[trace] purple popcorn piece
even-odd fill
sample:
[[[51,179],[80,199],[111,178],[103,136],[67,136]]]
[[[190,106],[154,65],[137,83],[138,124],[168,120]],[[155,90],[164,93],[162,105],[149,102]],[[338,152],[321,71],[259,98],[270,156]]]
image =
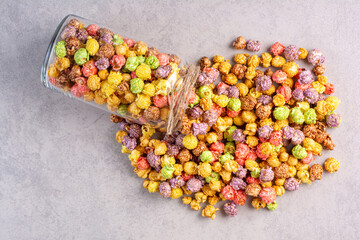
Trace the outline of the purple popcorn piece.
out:
[[[191,191],[192,192],[199,192],[201,190],[202,186],[202,184],[201,180],[198,179],[194,177],[192,178],[187,181],[187,190]]]
[[[298,82],[303,85],[304,84],[310,84],[314,81],[311,71],[305,69],[301,73],[300,71]]]
[[[208,125],[205,123],[192,123],[192,127],[193,135],[196,136],[200,134],[201,135],[206,134],[207,132]]]
[[[240,165],[239,164],[238,170],[234,173],[237,177],[241,178],[241,179],[246,177],[248,170],[242,166]]]
[[[295,129],[294,131],[294,135],[291,139],[291,143],[295,145],[298,145],[302,143],[305,138],[304,133],[300,130]]]
[[[66,26],[61,34],[61,38],[64,40],[65,40],[70,37],[76,37],[76,28],[72,26]]]
[[[182,142],[185,135],[181,134],[180,134],[176,137],[175,144],[175,145],[181,148],[183,148],[184,147]]]
[[[317,91],[313,88],[309,88],[305,90],[304,89],[304,93],[305,99],[306,101],[311,104],[315,104],[318,100],[319,99],[319,95]]]
[[[77,32],[76,37],[83,43],[85,43],[88,37],[88,33],[86,29],[81,29]]]
[[[230,185],[235,190],[245,190],[246,185],[247,186],[246,182],[242,179],[237,177],[233,177],[231,180]]]
[[[230,86],[228,89],[228,97],[231,98],[239,98],[239,89],[235,86]]]
[[[271,103],[272,101],[272,97],[268,95],[261,95],[261,96],[257,98],[257,102],[264,104],[262,105],[267,105]]]
[[[147,159],[149,163],[150,166],[156,169],[160,169],[161,162],[160,157],[161,156],[155,155],[156,154],[152,151],[149,151],[147,154]]]
[[[188,116],[192,119],[198,119],[203,113],[203,111],[201,107],[197,105],[193,107],[188,110]]]
[[[137,144],[136,139],[125,135],[123,139],[122,143],[125,147],[131,151],[134,150]]]
[[[233,202],[228,202],[230,203],[226,203],[224,206],[224,212],[228,215],[233,217],[237,215],[237,205]]]
[[[208,110],[203,113],[203,122],[207,123],[210,127],[216,123],[218,116],[217,112],[213,110]]]
[[[112,44],[112,39],[113,39],[112,35],[109,34],[109,33],[105,33],[101,35],[100,38],[100,44]]]
[[[261,182],[268,182],[273,180],[274,178],[274,173],[272,169],[270,168],[265,168],[261,169],[259,178]]]
[[[258,91],[268,91],[266,90],[270,89],[271,85],[272,85],[272,81],[270,77],[265,75],[261,76],[260,76],[255,79],[256,89]]]
[[[232,135],[232,139],[237,142],[243,142],[241,143],[245,142],[246,138],[246,137],[242,130],[240,129],[235,129]]]
[[[285,189],[290,191],[294,191],[299,189],[300,182],[301,181],[292,177],[287,179],[286,178],[284,185]]]
[[[259,128],[258,128],[257,132],[259,136],[260,137],[266,139],[270,138],[271,132],[272,134],[273,129],[272,127],[268,125],[265,125],[263,126]]]
[[[161,182],[159,186],[159,191],[161,195],[165,198],[169,198],[171,195],[171,188],[169,183],[167,182]]]
[[[283,135],[284,139],[289,140],[290,140],[294,137],[295,131],[295,129],[289,126],[286,126],[282,128]]]
[[[340,114],[332,113],[334,114],[329,114],[326,118],[326,122],[329,127],[334,128],[338,127],[340,125],[341,119]]]
[[[303,101],[304,99],[304,94],[302,90],[300,89],[295,89],[292,93],[292,97],[297,101]]]
[[[155,74],[154,74],[156,78],[160,78],[165,79],[170,73],[172,69],[171,65],[166,65],[164,66],[160,66],[155,70]]]
[[[104,70],[108,68],[110,66],[109,59],[107,58],[101,58],[99,59],[95,62],[95,66],[100,70]]]
[[[167,146],[167,150],[166,154],[170,156],[175,156],[179,154],[180,148],[179,146],[173,145],[168,143]]]
[[[138,139],[139,138],[142,136],[142,131],[140,125],[136,124],[131,124],[129,130],[129,135],[130,137]]]
[[[182,176],[178,176],[174,178],[171,178],[170,180],[170,184],[171,188],[178,188],[184,186],[186,182],[185,181]]]
[[[284,55],[287,61],[293,61],[297,59],[298,59],[300,52],[298,47],[294,45],[290,45],[286,47],[285,47],[284,51]]]
[[[260,42],[258,41],[249,40],[246,45],[247,50],[251,51],[256,52],[260,50],[261,46]]]

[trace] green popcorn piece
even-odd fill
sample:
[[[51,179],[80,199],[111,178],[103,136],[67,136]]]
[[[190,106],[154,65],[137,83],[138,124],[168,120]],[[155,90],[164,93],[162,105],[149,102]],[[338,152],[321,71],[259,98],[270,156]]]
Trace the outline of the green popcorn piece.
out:
[[[128,105],[123,104],[121,105],[120,105],[117,112],[118,112],[118,114],[122,115],[126,115],[128,112]]]
[[[278,152],[279,152],[281,148],[283,145],[281,143],[280,145],[275,147],[275,151]]]
[[[291,109],[291,113],[290,114],[291,119],[297,124],[303,124],[305,120],[305,118],[300,108],[296,107],[295,107]]]
[[[168,164],[166,165],[161,169],[161,173],[162,177],[164,177],[166,179],[171,179],[173,176],[174,170],[175,170],[173,165],[172,164]]]
[[[76,64],[81,65],[85,64],[89,59],[89,55],[88,51],[84,48],[81,48],[77,50],[74,55],[74,59],[76,63]]]
[[[67,52],[66,48],[65,44],[66,45],[65,41],[62,41],[58,42],[55,46],[55,54],[60,58],[62,58],[66,56]]]
[[[232,111],[239,111],[241,107],[241,103],[240,99],[236,98],[230,98],[228,103],[227,108]]]
[[[140,64],[145,62],[145,57],[140,55],[141,56],[137,56],[137,60],[139,66]]]
[[[235,126],[231,126],[227,128],[224,134],[224,138],[229,142],[233,141],[232,134],[233,136],[233,132],[238,128]]]
[[[235,148],[235,144],[232,140],[231,142],[227,142],[225,145],[224,149],[224,153],[231,153],[229,154],[233,155],[235,154],[236,146]]]
[[[208,163],[214,160],[214,159],[213,155],[211,151],[205,151],[201,153],[200,158],[202,162],[208,162]]]
[[[232,156],[231,153],[228,152],[224,154],[219,156],[219,161],[222,165],[226,163],[225,162],[229,160],[233,160],[234,158],[233,154]]]
[[[123,42],[124,42],[122,37],[117,34],[113,35],[113,40],[112,38],[113,46],[117,46],[118,45],[123,44]]]
[[[293,147],[292,152],[293,156],[298,159],[300,159],[300,160],[305,158],[307,155],[306,149],[300,145],[297,145]]]
[[[145,63],[150,66],[151,69],[153,70],[159,67],[159,61],[156,56],[150,56],[146,58]]]
[[[273,112],[273,114],[275,118],[275,119],[280,120],[284,120],[288,118],[290,113],[290,112],[289,108],[288,108],[284,106],[280,107],[276,107]]]
[[[135,78],[130,80],[130,91],[135,94],[140,93],[141,93],[143,89],[145,84],[144,83],[142,79],[138,78]]]
[[[310,108],[304,112],[305,123],[308,124],[315,124],[316,122],[317,115],[315,109],[311,108]]]
[[[273,203],[267,204],[267,208],[271,211],[273,211],[277,209],[277,204],[275,200]]]
[[[206,85],[201,86],[198,90],[197,93],[198,94],[200,98],[208,97],[208,98],[212,99],[213,95],[213,92],[211,88]]]
[[[252,173],[250,173],[253,178],[258,178],[260,174],[260,168],[256,168],[252,171],[250,172]]]
[[[220,174],[215,172],[212,172],[210,176],[206,177],[205,180],[207,183],[210,183],[211,180],[219,180],[220,178]]]
[[[125,66],[124,65],[125,69],[126,69],[131,72],[136,70],[137,66],[139,65],[138,62],[138,58],[136,57],[128,57],[126,61]]]

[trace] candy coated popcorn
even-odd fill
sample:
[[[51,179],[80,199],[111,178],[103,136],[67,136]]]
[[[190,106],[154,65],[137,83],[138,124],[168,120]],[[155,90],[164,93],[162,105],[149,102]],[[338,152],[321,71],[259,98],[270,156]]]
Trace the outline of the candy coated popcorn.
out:
[[[265,67],[269,67],[271,66],[271,62],[272,58],[271,54],[270,54],[266,52],[264,52],[263,54],[262,52],[261,58],[261,62],[263,66],[263,67],[267,68]]]
[[[100,46],[99,45],[99,44],[95,39],[91,38],[86,41],[86,49],[88,52],[90,56],[95,56],[98,51]]]
[[[183,194],[183,190],[180,188],[173,188],[171,189],[171,193],[170,197],[173,199],[176,199],[181,197]]]
[[[291,109],[290,116],[291,120],[295,122],[297,124],[303,124],[305,120],[305,118],[302,112],[298,107],[295,107]]]
[[[324,164],[325,169],[330,173],[334,173],[334,172],[338,171],[338,170],[340,167],[338,160],[334,158],[330,158],[326,159],[326,160]]]
[[[267,188],[263,188],[260,192],[259,195],[262,201],[263,201],[268,204],[270,204],[274,202],[276,198],[276,194],[274,189],[271,187],[265,187]]]
[[[340,114],[333,113],[326,116],[326,122],[327,126],[331,127],[332,128],[336,128],[340,125],[341,121]]]
[[[288,108],[284,106],[280,107],[276,107],[273,112],[274,117],[278,120],[282,120],[287,119],[290,113],[290,112],[289,108]]]
[[[286,178],[284,185],[285,189],[289,191],[294,191],[299,189],[300,182],[301,181],[292,177],[287,179]]]
[[[169,198],[171,195],[171,188],[169,183],[167,182],[161,182],[159,186],[159,191],[161,195],[165,198]]]
[[[260,50],[261,46],[261,45],[259,41],[248,40],[246,45],[246,49],[250,51],[256,52]]]
[[[308,55],[308,51],[304,48],[299,48],[299,51],[300,53],[298,58],[301,59],[306,59]]]
[[[283,66],[286,62],[285,58],[284,58],[280,56],[274,56],[276,57],[272,58],[271,62],[271,66],[278,68]],[[284,72],[286,72],[285,70]]]
[[[297,146],[293,147],[292,152],[293,156],[297,158],[298,159],[303,159],[307,156],[307,152],[306,152],[305,148],[300,145],[295,145]]]
[[[298,59],[300,53],[299,48],[294,45],[291,45],[287,46],[284,50],[284,55],[287,61],[293,61]]]
[[[275,200],[274,202],[266,205],[267,208],[271,211],[273,211],[277,209],[277,204]]]
[[[325,59],[325,57],[321,51],[317,49],[312,49],[314,50],[309,51],[307,58],[308,62],[312,64],[314,67],[317,63],[318,64],[324,63]]]

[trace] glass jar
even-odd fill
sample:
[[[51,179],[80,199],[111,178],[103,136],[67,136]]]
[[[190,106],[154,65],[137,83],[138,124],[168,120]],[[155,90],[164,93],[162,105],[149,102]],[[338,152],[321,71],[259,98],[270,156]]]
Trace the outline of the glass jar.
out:
[[[183,115],[192,95],[194,85],[199,74],[199,67],[191,66],[180,66],[180,60],[176,55],[161,53],[155,48],[149,48],[146,43],[122,37],[115,31],[87,19],[73,15],[67,15],[59,24],[52,38],[46,53],[41,73],[41,82],[47,88],[61,93],[70,98],[82,101],[136,123],[149,125],[166,131],[170,134],[180,126]]]

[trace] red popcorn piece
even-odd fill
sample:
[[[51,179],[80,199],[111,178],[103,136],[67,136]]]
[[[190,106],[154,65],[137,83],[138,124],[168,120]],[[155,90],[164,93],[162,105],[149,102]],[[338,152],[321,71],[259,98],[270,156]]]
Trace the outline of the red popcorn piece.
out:
[[[95,24],[90,24],[86,29],[86,30],[90,36],[96,36],[99,29],[99,26]]]
[[[239,165],[244,166],[245,164],[246,159],[244,158],[239,158],[235,156],[235,159],[234,159]]]
[[[194,90],[191,90],[190,94],[189,92],[188,104],[193,104],[195,101],[197,97],[197,96]]]
[[[282,54],[284,52],[285,48],[281,43],[277,42],[273,44],[270,49],[271,53],[275,56]]]
[[[255,178],[251,176],[247,176],[246,179],[246,183],[249,184],[255,183],[260,184],[260,179],[259,178]]]
[[[295,89],[299,89],[303,91],[311,87],[311,84],[302,84],[297,81],[296,83],[295,81]]]
[[[245,157],[249,154],[250,150],[249,146],[246,144],[244,143],[240,143],[236,145],[235,156],[238,158],[247,158]]]
[[[162,66],[168,65],[169,63],[169,55],[168,55],[164,53],[160,53],[155,57],[157,57],[159,61],[159,65]]]
[[[82,72],[85,77],[91,77],[89,76],[93,75],[97,74],[98,70],[96,66],[95,65],[95,61],[93,60],[91,60],[87,62],[83,65],[82,70]]]
[[[194,177],[193,175],[189,175],[184,172],[181,174],[181,175],[185,182],[186,181],[187,181]]]
[[[225,186],[221,191],[222,195],[223,193],[224,198],[230,201],[232,201],[234,198],[235,194],[235,190],[229,185]]]
[[[226,111],[227,116],[234,118],[235,117],[239,115],[240,111],[232,111],[228,109]]]
[[[302,163],[306,164],[310,164],[311,162],[315,160],[315,158],[312,152],[308,151],[307,154],[307,156],[301,160],[302,162]]]
[[[219,141],[217,142],[216,142],[212,144],[211,143],[210,150],[211,151],[215,151],[220,153],[221,154],[223,153],[224,149],[224,143],[223,143]]]
[[[225,108],[223,108],[218,105],[214,103],[212,109],[213,110],[219,115],[217,116],[221,116],[224,112],[225,114],[226,109],[225,111]]]
[[[145,170],[149,168],[150,166],[146,158],[144,157],[140,157],[137,161],[136,166],[137,164],[138,169],[143,170]]]
[[[270,136],[269,142],[273,145],[277,147],[278,146],[282,144],[282,135],[283,137],[282,131],[273,131]]]
[[[125,44],[130,48],[134,48],[133,47],[135,44],[135,40],[126,38],[123,39]]]
[[[283,71],[281,70],[277,70],[274,74],[273,72],[272,79],[273,81],[280,84],[284,83],[287,78],[287,74]]]
[[[256,153],[257,157],[261,159],[261,160],[265,160],[270,156],[268,155],[264,155],[261,151],[261,144],[258,144],[256,148]]]
[[[260,197],[265,203],[269,204],[275,201],[276,197],[275,189],[271,187],[265,187],[267,188],[263,188],[260,192],[259,195]]]
[[[325,86],[325,90],[324,93],[328,95],[330,95],[334,93],[335,92],[335,88],[333,84],[329,83],[328,82]]]
[[[122,55],[115,55],[111,58],[110,63],[111,67],[112,65],[113,70],[119,71],[117,70],[119,70],[125,65],[126,61],[125,57]]]
[[[235,190],[234,199],[233,198],[234,203],[235,203],[242,206],[243,205],[245,204],[246,200],[247,197],[246,197],[245,193],[241,190],[237,190],[236,192]]]
[[[56,78],[50,77],[49,78],[49,82],[56,87],[57,87],[56,82]]]
[[[246,159],[254,160],[254,162],[257,158],[256,151],[255,147],[254,149],[251,149],[248,154],[247,153]]]
[[[168,105],[168,101],[167,96],[159,95],[155,95],[153,98],[153,102],[156,107],[161,108],[162,108]]]
[[[286,102],[288,102],[290,99],[292,95],[292,91],[290,87],[287,85],[282,85],[281,87],[277,88],[276,93],[280,94],[284,96]]]

